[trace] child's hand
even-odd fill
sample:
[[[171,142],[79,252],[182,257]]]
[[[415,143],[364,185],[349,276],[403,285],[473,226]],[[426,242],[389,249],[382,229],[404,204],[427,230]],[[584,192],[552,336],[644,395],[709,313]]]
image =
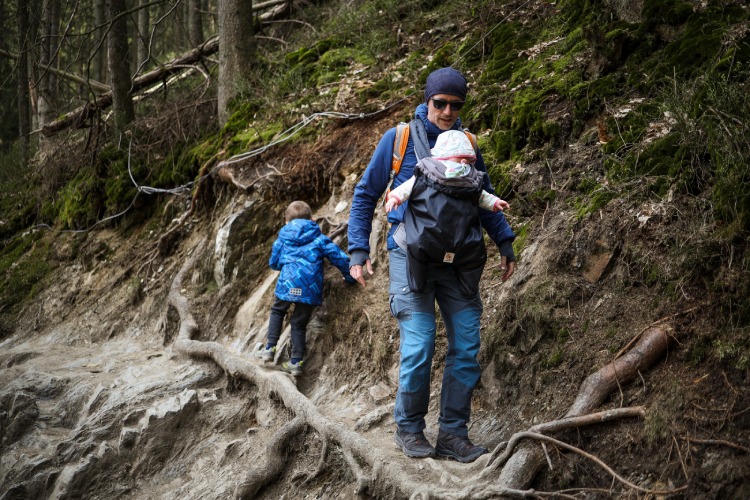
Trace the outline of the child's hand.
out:
[[[390,212],[396,208],[401,204],[401,200],[394,196],[389,194],[386,202],[385,207],[386,212]]]
[[[510,208],[510,205],[504,200],[498,198],[495,202],[493,206],[493,212],[503,211],[504,210]]]

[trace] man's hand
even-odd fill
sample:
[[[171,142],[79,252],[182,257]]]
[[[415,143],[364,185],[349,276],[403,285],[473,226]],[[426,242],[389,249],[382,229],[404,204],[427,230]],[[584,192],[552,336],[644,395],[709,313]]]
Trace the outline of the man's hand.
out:
[[[501,256],[501,263],[500,270],[505,272],[501,278],[503,282],[507,281],[513,275],[515,267],[515,262],[507,262],[507,256]]]
[[[366,259],[365,266],[360,265],[354,265],[350,267],[350,275],[365,288],[366,282],[364,276],[364,270],[366,266],[366,268],[369,275],[373,275],[372,265],[370,259]]]

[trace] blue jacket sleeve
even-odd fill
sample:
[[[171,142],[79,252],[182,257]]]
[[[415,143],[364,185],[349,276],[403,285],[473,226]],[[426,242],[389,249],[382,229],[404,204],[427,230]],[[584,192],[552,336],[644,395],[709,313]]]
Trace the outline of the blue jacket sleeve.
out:
[[[350,260],[348,255],[342,250],[326,236],[322,236],[321,239],[323,246],[323,251],[325,256],[342,274],[348,283],[352,283],[356,282],[349,272],[349,264]]]
[[[502,255],[507,257],[511,260],[515,260],[512,248],[512,242],[516,237],[502,212],[493,212],[479,208],[481,224],[492,240],[498,247]],[[487,169],[480,151],[477,151],[477,158],[475,165],[476,169],[486,173]],[[492,194],[496,194],[488,175],[484,175],[483,189]]]
[[[392,128],[385,133],[379,142],[367,167],[361,179],[355,187],[350,213],[348,228],[348,249],[350,254],[357,253],[364,253],[369,256],[370,250],[369,239],[372,228],[373,215],[379,199],[387,188],[390,176],[392,155],[396,129]]]
[[[271,256],[269,260],[269,265],[272,269],[277,271],[281,270],[280,261],[281,252],[283,244],[279,238],[273,243]]]

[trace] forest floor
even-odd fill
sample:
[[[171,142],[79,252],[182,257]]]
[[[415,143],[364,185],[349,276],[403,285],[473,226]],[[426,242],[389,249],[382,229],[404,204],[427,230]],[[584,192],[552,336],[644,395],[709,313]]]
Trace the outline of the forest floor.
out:
[[[334,128],[322,141],[269,151],[258,161],[233,166],[235,178],[248,183],[263,177],[269,164],[284,174],[261,181],[251,190],[240,190],[214,177],[208,187],[216,203],[190,216],[167,251],[155,251],[158,238],[176,225],[171,217],[158,215],[125,231],[109,229],[80,234],[49,234],[59,266],[53,278],[24,309],[12,335],[0,340],[0,408],[2,412],[0,498],[230,498],[269,460],[282,428],[295,415],[272,385],[291,378],[277,370],[278,362],[262,365],[251,353],[264,338],[276,274],[264,267],[272,239],[254,240],[253,233],[268,225],[278,230],[289,191],[298,197],[317,192],[322,181],[331,183],[330,198],[318,202],[315,216],[329,233],[346,222],[353,189],[381,133],[396,122],[396,114]],[[538,475],[533,488],[581,498],[656,498],[647,491],[684,488],[675,498],[745,498],[750,496],[750,461],[744,443],[750,438],[750,374],[730,366],[690,362],[703,330],[711,328],[710,297],[698,296],[687,282],[671,296],[650,282],[633,255],[658,250],[659,239],[690,234],[692,221],[681,215],[693,201],[678,199],[640,206],[619,200],[580,220],[569,205],[573,182],[600,154],[598,143],[589,139],[561,148],[543,160],[518,165],[514,174],[515,195],[508,216],[513,227],[526,227],[516,275],[507,283],[500,282],[497,250],[492,248],[482,287],[484,305],[481,385],[476,392],[470,437],[493,450],[514,433],[565,416],[584,379],[608,363],[648,326],[670,323],[674,338],[666,356],[607,398],[601,409],[646,406],[646,418],[616,421],[563,434],[562,439],[597,456],[643,492],[624,486],[592,461],[550,444],[546,448],[550,465]],[[489,461],[488,455],[473,464],[406,458],[394,444],[392,412],[398,365],[398,329],[388,310],[387,260],[381,244],[367,288],[343,284],[336,269],[328,268],[325,303],[311,321],[305,374],[294,382],[301,395],[332,425],[352,431],[389,467],[371,475],[386,484],[362,489],[357,476],[369,466],[310,426],[283,443],[284,468],[253,496],[260,498],[303,498],[404,497],[409,493],[387,474],[395,469],[421,487],[461,492]],[[190,356],[174,347],[182,321],[169,299],[176,274],[201,247],[178,292],[185,297],[199,328],[195,340],[218,343],[238,366],[268,374],[267,382],[257,383],[208,359]],[[437,406],[445,343],[440,327],[426,435],[434,442],[437,434]],[[540,208],[523,199],[541,186],[553,187],[559,196]]]

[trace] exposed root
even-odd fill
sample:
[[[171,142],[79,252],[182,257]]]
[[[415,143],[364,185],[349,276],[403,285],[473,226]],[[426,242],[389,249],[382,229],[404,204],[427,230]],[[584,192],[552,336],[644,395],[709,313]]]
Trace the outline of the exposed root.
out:
[[[217,342],[196,341],[191,339],[199,330],[182,290],[182,284],[184,277],[200,255],[205,245],[204,239],[194,250],[175,277],[169,291],[169,302],[178,313],[180,320],[179,332],[173,346],[175,351],[197,358],[209,358],[215,362],[233,377],[247,380],[257,385],[261,393],[269,397],[273,394],[291,411],[295,414],[301,425],[307,425],[325,439],[329,439],[339,445],[345,454],[349,455],[371,471],[371,480],[361,469],[352,471],[358,479],[358,486],[371,495],[394,488],[411,496],[417,486],[412,476],[397,464],[393,464],[377,449],[372,447],[368,441],[342,424],[331,421],[321,414],[313,403],[298,391],[291,377],[277,371],[270,372],[231,352]],[[387,477],[387,481],[376,481],[381,472]],[[245,481],[249,491],[257,481]]]
[[[650,367],[666,352],[671,338],[669,334],[672,330],[671,324],[661,326],[652,326],[640,335],[638,343],[629,351],[591,375],[582,383],[577,396],[565,417],[575,417],[582,416],[596,409],[605,401],[609,394],[623,383],[630,381],[642,371]],[[545,460],[542,450],[537,446],[523,445],[517,449],[504,465],[500,475],[500,484],[521,489],[531,483],[538,472],[544,466]]]
[[[258,491],[264,486],[270,483],[280,475],[286,466],[287,459],[285,451],[285,446],[291,438],[295,437],[304,430],[305,426],[304,419],[297,417],[279,429],[268,444],[266,449],[265,462],[252,469],[244,481],[235,490],[235,498],[254,498]]]
[[[587,378],[580,387],[578,395],[565,416],[569,417],[582,415],[590,412],[599,407],[613,390],[620,384],[632,380],[638,373],[654,364],[667,350],[670,340],[671,324],[661,327],[653,327],[646,330],[642,335],[638,343],[626,354],[605,366]]]
[[[685,440],[692,443],[711,445],[719,445],[729,447],[741,451],[745,453],[750,453],[750,448],[728,441],[724,440],[708,439],[702,439],[687,437],[681,437]]]
[[[325,467],[329,441],[325,439],[323,442],[319,460],[316,469],[310,474],[307,477],[300,485],[304,485],[308,483],[314,479],[322,472]]]
[[[379,422],[388,415],[392,414],[395,404],[396,403],[391,403],[377,408],[362,417],[356,422],[355,427],[356,430],[366,431]]]

